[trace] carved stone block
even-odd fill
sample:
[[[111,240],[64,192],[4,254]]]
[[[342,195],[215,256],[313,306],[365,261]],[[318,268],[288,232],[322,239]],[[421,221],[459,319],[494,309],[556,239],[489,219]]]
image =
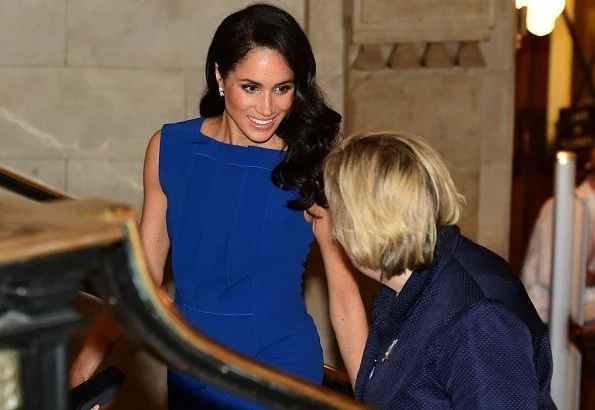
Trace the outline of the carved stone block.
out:
[[[393,48],[393,52],[390,58],[389,67],[393,69],[416,69],[421,67],[421,59],[425,50],[425,45],[420,43],[404,43],[402,44],[398,44]]]
[[[494,3],[501,0],[397,0],[352,0],[352,42],[357,43],[376,43],[427,42],[470,41],[488,40],[494,24]]]
[[[350,49],[351,68],[361,71],[390,68],[395,70],[424,68],[479,67],[485,66],[485,61],[477,42],[440,42],[436,43],[406,43],[390,45],[365,44],[361,45],[351,44]]]
[[[392,52],[393,46],[389,45],[362,45],[360,48],[353,67],[359,70],[380,69],[388,67],[388,59]]]

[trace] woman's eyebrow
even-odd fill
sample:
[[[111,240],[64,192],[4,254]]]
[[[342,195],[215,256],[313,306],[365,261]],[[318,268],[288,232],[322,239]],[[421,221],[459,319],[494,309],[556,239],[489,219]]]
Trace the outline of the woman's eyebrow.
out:
[[[256,81],[249,79],[245,78],[247,79],[240,79],[238,80],[244,82],[248,82],[250,83],[258,86],[262,86],[262,84]],[[293,84],[294,82],[294,80],[290,79],[288,80],[286,80],[274,85],[274,87],[287,84]]]

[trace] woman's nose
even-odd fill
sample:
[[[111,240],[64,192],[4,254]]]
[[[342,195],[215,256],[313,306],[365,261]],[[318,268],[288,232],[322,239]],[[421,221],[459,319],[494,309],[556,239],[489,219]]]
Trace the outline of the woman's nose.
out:
[[[257,108],[258,112],[264,116],[267,117],[273,114],[273,99],[271,93],[264,93],[262,97],[259,102],[259,104]]]

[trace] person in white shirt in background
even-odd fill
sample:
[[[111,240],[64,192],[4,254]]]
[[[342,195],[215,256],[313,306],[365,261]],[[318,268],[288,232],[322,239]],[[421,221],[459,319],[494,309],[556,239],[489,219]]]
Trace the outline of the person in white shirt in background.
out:
[[[544,323],[548,323],[549,319],[550,292],[552,260],[554,200],[551,196],[542,206],[532,232],[522,268],[521,278],[534,305]],[[591,151],[590,160],[584,165],[588,174],[584,181],[576,188],[586,199],[589,210],[589,239],[586,278],[585,305],[585,322],[595,322],[595,275],[595,146]],[[583,209],[577,200],[576,215],[576,225],[577,238],[574,243],[579,243],[581,229],[580,224]]]

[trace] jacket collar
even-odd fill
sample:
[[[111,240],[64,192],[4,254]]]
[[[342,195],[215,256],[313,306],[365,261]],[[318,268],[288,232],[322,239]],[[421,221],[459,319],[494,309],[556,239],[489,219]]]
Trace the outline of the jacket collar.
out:
[[[414,271],[404,286],[401,292],[397,295],[395,291],[383,285],[378,292],[374,301],[374,312],[373,316],[374,320],[378,326],[377,330],[380,337],[392,337],[391,333],[397,332],[400,327],[395,324],[406,319],[423,294],[429,283],[438,275],[443,271],[444,267],[452,257],[459,245],[461,236],[459,228],[455,225],[440,227],[438,234],[437,242],[434,254],[434,260],[431,266],[425,269],[418,271]],[[377,320],[379,316],[389,315],[389,320]]]

